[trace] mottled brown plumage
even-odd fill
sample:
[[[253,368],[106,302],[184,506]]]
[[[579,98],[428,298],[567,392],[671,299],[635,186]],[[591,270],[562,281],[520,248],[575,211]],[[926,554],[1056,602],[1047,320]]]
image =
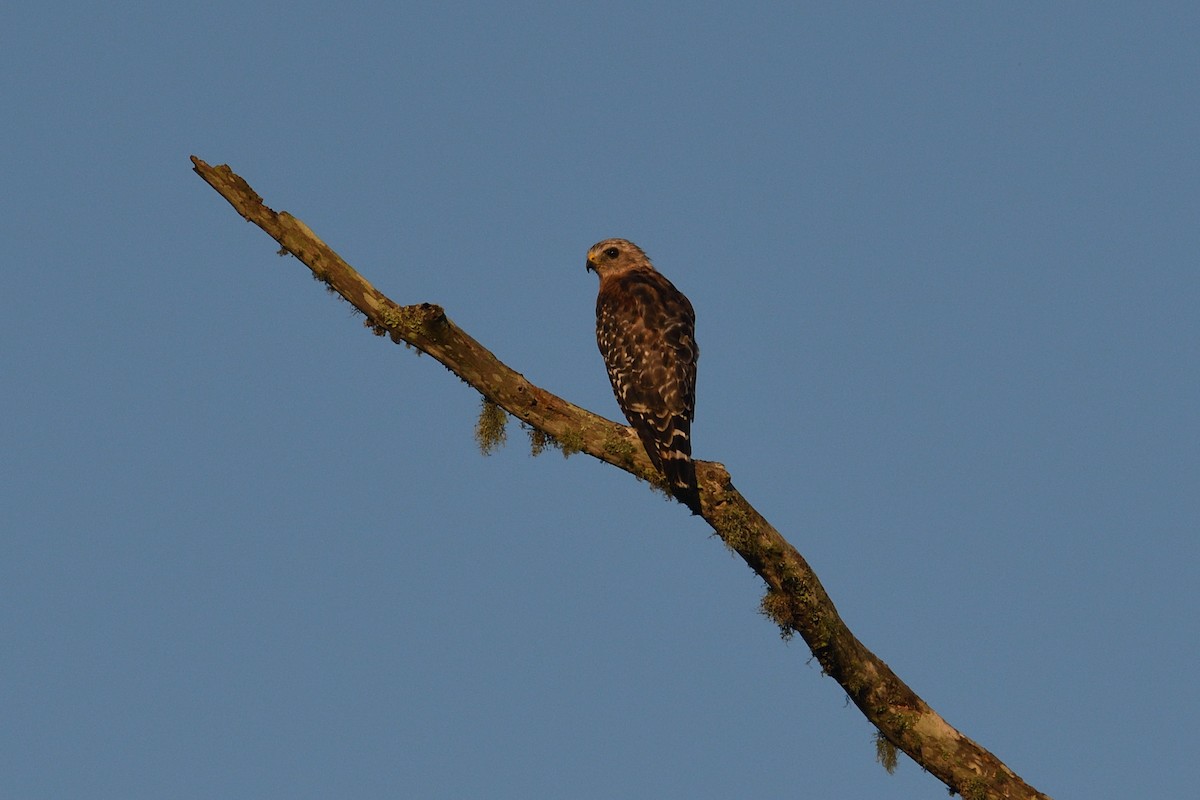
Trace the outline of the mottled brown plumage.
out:
[[[597,340],[618,404],[643,443],[652,462],[665,477],[675,497],[697,514],[701,511],[695,467],[691,457],[690,426],[694,417],[696,373],[699,350],[694,337],[694,313],[689,300],[655,269],[643,251],[625,239],[605,239],[588,251],[587,268],[596,272],[600,280],[597,302]]]

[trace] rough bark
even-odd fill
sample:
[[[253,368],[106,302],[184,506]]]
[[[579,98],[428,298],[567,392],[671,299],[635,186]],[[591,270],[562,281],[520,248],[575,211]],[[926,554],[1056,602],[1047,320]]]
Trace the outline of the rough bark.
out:
[[[953,728],[850,632],[815,574],[797,550],[757,512],[733,485],[729,474],[719,462],[697,462],[704,518],[729,548],[739,554],[767,585],[762,608],[787,633],[796,632],[806,641],[825,673],[836,680],[881,736],[964,798],[1049,798],[1029,786],[994,755]],[[213,167],[193,155],[194,170],[247,220],[257,225],[366,317],[366,323],[374,332],[426,352],[492,402],[568,452],[583,452],[656,484],[656,474],[632,430],[572,404],[528,382],[452,322],[441,307],[426,303],[400,306],[382,294],[315,235],[304,223],[286,212],[274,212],[248,184],[225,165]]]

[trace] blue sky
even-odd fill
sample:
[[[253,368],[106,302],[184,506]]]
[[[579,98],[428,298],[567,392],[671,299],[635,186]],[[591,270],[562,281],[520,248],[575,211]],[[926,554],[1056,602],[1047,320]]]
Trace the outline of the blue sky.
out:
[[[854,632],[952,723],[1053,797],[1183,796],[1193,789],[1200,546],[1200,270],[1200,10],[1187,3],[821,4],[402,4],[20,4],[3,12],[0,228],[9,278],[0,297],[3,511],[0,545],[0,794],[10,798],[639,797],[936,797],[943,788],[906,759],[890,777],[874,761],[872,730],[798,639],[786,644],[757,610],[761,583],[696,520],[625,475],[585,457],[532,456],[515,425],[506,450],[482,458],[471,436],[479,397],[433,361],[379,339],[190,171],[189,154],[234,167],[275,207],[297,215],[398,303],[433,302],[533,382],[610,418],[618,415],[592,335],[595,279],[582,268],[587,246],[609,235],[636,240],[696,306],[701,352],[696,455],[727,464],[740,488],[810,560]]]

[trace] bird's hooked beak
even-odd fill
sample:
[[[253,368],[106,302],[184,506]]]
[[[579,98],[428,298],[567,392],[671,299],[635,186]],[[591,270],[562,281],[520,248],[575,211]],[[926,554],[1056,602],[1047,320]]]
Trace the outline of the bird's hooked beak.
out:
[[[585,263],[585,271],[591,271],[596,272],[596,265],[592,259],[589,255]]]

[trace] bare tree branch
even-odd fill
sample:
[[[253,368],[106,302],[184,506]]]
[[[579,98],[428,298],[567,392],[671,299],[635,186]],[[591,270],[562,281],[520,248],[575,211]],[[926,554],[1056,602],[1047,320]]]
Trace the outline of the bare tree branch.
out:
[[[1049,799],[1025,783],[994,755],[957,731],[920,698],[850,632],[806,560],[742,496],[721,463],[697,462],[704,517],[728,547],[740,555],[767,585],[761,608],[786,634],[800,633],[826,674],[834,678],[881,735],[881,761],[888,764],[889,742],[967,800],[1034,798]],[[490,401],[555,442],[567,452],[581,451],[659,486],[661,481],[632,430],[572,404],[528,382],[452,322],[441,307],[426,303],[402,306],[383,295],[290,213],[272,211],[243,179],[224,166],[212,167],[193,155],[194,170],[249,221],[256,224],[365,316],[368,328],[431,355]]]

